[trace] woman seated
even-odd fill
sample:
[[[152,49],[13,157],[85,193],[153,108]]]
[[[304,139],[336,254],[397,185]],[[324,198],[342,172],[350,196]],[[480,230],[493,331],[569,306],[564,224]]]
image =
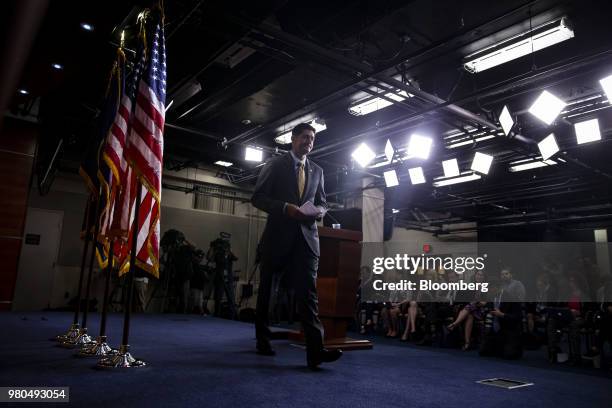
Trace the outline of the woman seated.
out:
[[[462,308],[455,320],[449,325],[446,327],[451,331],[463,322],[465,322],[464,327],[464,344],[461,350],[466,351],[470,349],[471,344],[474,321],[482,321],[484,317],[484,308],[487,302],[485,296],[487,294],[480,291],[475,291],[470,302]],[[482,271],[476,271],[473,278],[473,282],[480,283],[485,282],[485,273]]]

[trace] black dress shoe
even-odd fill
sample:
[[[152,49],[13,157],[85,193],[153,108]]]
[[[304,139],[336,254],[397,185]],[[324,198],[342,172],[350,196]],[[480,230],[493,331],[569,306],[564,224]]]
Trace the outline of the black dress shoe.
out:
[[[328,363],[333,362],[337,360],[342,356],[343,352],[339,349],[334,349],[330,350],[323,348],[316,356],[308,355],[307,360],[308,367],[312,370],[316,371],[320,370],[319,365],[323,363]]]
[[[256,346],[257,354],[267,356],[272,356],[276,355],[276,351],[272,348],[270,344],[258,343]]]

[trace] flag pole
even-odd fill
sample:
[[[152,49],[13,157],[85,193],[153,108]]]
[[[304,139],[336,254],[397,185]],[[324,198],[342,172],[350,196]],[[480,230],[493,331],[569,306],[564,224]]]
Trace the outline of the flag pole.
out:
[[[77,295],[77,301],[72,324],[66,333],[62,335],[59,335],[52,339],[59,342],[64,342],[68,340],[75,340],[79,334],[79,323],[78,323],[80,312],[81,295],[87,254],[89,249],[91,221],[89,216],[91,203],[92,199],[92,195],[90,195],[87,202],[84,217],[84,245],[82,254]]]
[[[126,276],[127,294],[124,306],[124,319],[122,343],[117,354],[98,360],[98,367],[109,368],[129,368],[142,367],[146,365],[144,361],[134,358],[129,351],[129,339],[130,321],[132,305],[134,274],[136,265],[139,218],[139,212],[141,204],[142,184],[138,179],[134,213],[134,220],[132,226],[132,243],[130,255],[130,266]]]
[[[60,344],[64,347],[69,348],[77,346],[81,347],[94,341],[87,333],[87,322],[89,303],[91,280],[94,262],[96,254],[96,243],[99,230],[99,224],[98,220],[100,215],[101,205],[102,186],[100,185],[98,192],[98,196],[95,207],[94,225],[94,229],[91,241],[93,243],[91,252],[86,286],[85,291],[85,307],[83,311],[81,326],[79,330],[79,335],[74,339],[65,341]],[[81,299],[80,298],[77,306],[80,310]]]
[[[96,356],[101,357],[116,354],[117,350],[111,348],[107,343],[107,338],[105,334],[106,328],[107,314],[109,295],[110,282],[113,271],[114,257],[114,246],[115,240],[113,237],[110,241],[109,250],[108,263],[105,281],[104,295],[99,333],[94,343],[84,345],[78,354],[81,356]]]

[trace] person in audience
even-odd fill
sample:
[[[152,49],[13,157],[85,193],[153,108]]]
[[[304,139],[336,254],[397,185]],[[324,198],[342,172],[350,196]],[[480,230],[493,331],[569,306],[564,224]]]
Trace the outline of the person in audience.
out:
[[[491,319],[491,327],[484,334],[479,353],[482,356],[496,356],[508,359],[519,359],[523,354],[521,338],[522,328],[522,309],[521,302],[524,297],[524,291],[521,298],[521,290],[507,290],[509,280],[507,276],[508,271],[504,267],[500,274],[501,282],[501,286],[491,288],[491,292],[494,296],[490,311],[488,312]]]
[[[420,345],[431,345],[432,342],[436,333],[436,315],[437,305],[435,301],[436,297],[436,291],[432,290],[418,290],[416,297],[416,303],[420,311],[423,318],[420,325],[420,329],[423,335],[421,339],[415,344]],[[425,270],[423,279],[433,282],[437,282],[439,274],[435,269]]]
[[[535,301],[526,303],[527,332],[526,343],[532,348],[536,349],[542,344],[543,340],[537,333],[537,327],[545,328],[547,317],[546,310],[550,302],[556,302],[558,299],[558,291],[557,286],[548,273],[545,272],[538,275],[536,279],[535,292]]]
[[[567,301],[562,303],[557,307],[549,308],[547,324],[548,354],[550,363],[556,363],[558,354],[560,350],[559,346],[561,330],[567,326],[569,335],[569,345],[570,363],[576,365],[580,363],[581,359],[581,348],[580,330],[585,324],[583,316],[583,303],[587,298],[584,290],[581,286],[582,280],[575,275],[569,275],[567,279],[568,285],[568,291],[564,297]]]
[[[501,290],[507,294],[510,298],[514,299],[518,302],[524,302],[526,293],[523,283],[513,278],[512,271],[510,267],[503,267],[500,273],[501,285]]]
[[[598,310],[595,311],[593,319],[593,324],[595,337],[595,341],[590,353],[594,356],[598,356],[598,360],[601,364],[605,344],[606,342],[612,346],[612,277],[609,276],[603,280],[603,284],[597,291],[597,300]]]
[[[399,327],[399,318],[400,314],[405,314],[407,311],[410,299],[410,291],[394,291],[389,292],[389,302],[386,303],[381,312],[381,316],[385,327],[387,331],[386,337],[391,337],[393,338],[398,337]]]
[[[471,293],[471,301],[463,307],[456,318],[447,328],[452,331],[456,327],[465,321],[464,328],[464,344],[461,350],[466,351],[470,349],[474,321],[482,321],[484,316],[484,308],[487,302],[486,294],[478,290]],[[473,282],[478,283],[482,283],[486,281],[485,274],[483,270],[477,270],[474,275]]]

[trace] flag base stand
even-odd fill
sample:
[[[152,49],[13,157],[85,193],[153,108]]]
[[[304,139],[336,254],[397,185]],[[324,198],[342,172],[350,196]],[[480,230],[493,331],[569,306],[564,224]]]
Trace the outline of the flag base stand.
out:
[[[146,366],[146,364],[143,360],[135,359],[129,352],[129,345],[121,345],[117,354],[103,358],[98,361],[97,366],[101,368],[137,368]]]
[[[87,328],[80,329],[77,337],[73,339],[68,339],[65,341],[60,343],[61,346],[67,348],[82,347],[89,343],[93,343],[94,341],[87,333]]]
[[[112,348],[107,344],[106,340],[106,336],[98,336],[95,341],[96,342],[86,344],[80,349],[77,355],[83,357],[89,357],[93,356],[98,357],[102,357],[111,356],[117,354],[118,350]]]
[[[77,338],[79,334],[79,324],[72,324],[65,334],[60,335],[56,336],[55,337],[50,339],[52,341],[56,341],[62,343],[69,340],[73,340]]]

